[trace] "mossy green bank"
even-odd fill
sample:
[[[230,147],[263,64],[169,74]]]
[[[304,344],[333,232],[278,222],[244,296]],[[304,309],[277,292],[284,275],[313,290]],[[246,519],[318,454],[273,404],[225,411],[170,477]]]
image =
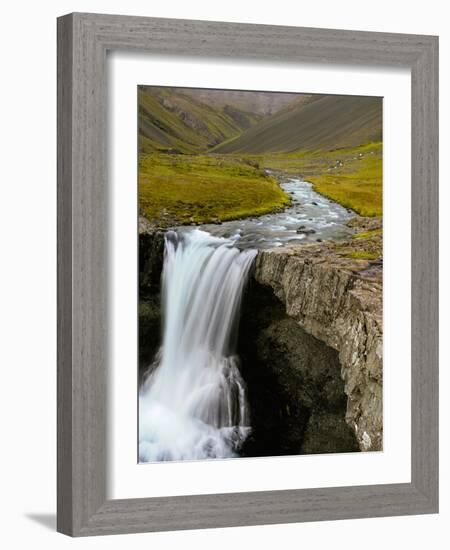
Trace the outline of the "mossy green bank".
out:
[[[163,227],[180,224],[217,222],[264,214],[286,207],[290,202],[289,196],[282,190],[274,177],[270,176],[259,167],[258,163],[249,159],[239,159],[222,155],[196,155],[151,154],[141,155],[139,165],[139,205],[141,215]]]
[[[352,148],[338,149],[330,151],[301,151],[293,153],[273,153],[265,155],[252,155],[244,157],[259,163],[263,167],[286,174],[297,175],[312,183],[316,191],[364,216],[382,216],[382,142],[375,142]]]

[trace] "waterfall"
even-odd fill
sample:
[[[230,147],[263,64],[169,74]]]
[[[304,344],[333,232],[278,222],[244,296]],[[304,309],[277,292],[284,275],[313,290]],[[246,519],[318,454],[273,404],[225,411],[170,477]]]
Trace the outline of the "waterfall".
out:
[[[245,384],[239,372],[239,360],[236,354],[236,331],[242,294],[249,270],[256,254],[255,250],[240,251],[231,240],[212,236],[201,229],[182,233],[168,232],[165,241],[165,254],[162,281],[163,336],[162,347],[144,379],[139,392],[139,458],[140,462],[234,457],[251,431]]]

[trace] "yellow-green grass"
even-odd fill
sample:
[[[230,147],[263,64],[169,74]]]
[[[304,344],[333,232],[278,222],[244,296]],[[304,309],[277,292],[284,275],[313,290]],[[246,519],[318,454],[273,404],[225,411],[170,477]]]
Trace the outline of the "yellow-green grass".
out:
[[[291,174],[301,174],[305,179],[313,184],[316,191],[364,216],[382,216],[382,142],[377,142],[350,149],[339,149],[331,151],[303,151],[292,153],[278,153],[267,155],[255,155],[248,157],[259,162],[261,166]]]
[[[266,168],[281,171],[292,174],[305,173],[321,173],[334,166],[337,160],[340,160],[347,164],[351,165],[353,161],[359,160],[360,153],[363,157],[369,155],[381,158],[382,152],[382,142],[370,142],[359,146],[350,148],[341,148],[329,150],[324,149],[316,150],[302,150],[290,152],[276,152],[257,154],[246,154],[234,155],[243,158],[253,159]]]
[[[370,230],[363,232],[358,233],[353,235],[353,238],[358,240],[363,239],[369,238],[373,236],[382,234],[382,229],[372,229],[374,230]]]
[[[380,257],[380,253],[378,252],[365,251],[363,250],[360,250],[356,251],[350,252],[346,254],[346,257],[354,259],[374,260]]]
[[[339,255],[348,258],[359,260],[374,260],[383,257],[383,247],[382,228],[377,227],[356,233],[351,240],[338,243],[335,244],[335,249]]]
[[[268,176],[255,163],[225,156],[149,154],[140,158],[139,167],[139,206],[141,214],[161,226],[167,226],[175,224],[202,223],[228,220],[264,214],[282,208],[290,203],[290,198],[280,187],[275,178]]]
[[[350,208],[362,216],[382,216],[382,160],[371,156],[366,156],[360,160],[354,161],[353,170],[345,172],[337,170],[332,173],[323,174],[309,178],[313,185],[315,190],[322,194],[346,207]]]

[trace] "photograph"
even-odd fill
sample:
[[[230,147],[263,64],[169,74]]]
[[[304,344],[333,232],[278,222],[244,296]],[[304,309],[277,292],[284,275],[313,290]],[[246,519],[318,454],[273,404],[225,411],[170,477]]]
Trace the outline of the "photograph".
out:
[[[137,127],[139,239],[139,313],[138,462],[150,462],[378,451],[383,450],[382,311],[383,240],[382,224],[383,98],[362,96],[141,86],[137,86]]]

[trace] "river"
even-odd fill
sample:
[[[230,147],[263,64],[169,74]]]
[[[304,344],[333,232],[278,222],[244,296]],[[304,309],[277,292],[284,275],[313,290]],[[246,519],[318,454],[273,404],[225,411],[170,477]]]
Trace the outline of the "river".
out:
[[[232,240],[241,248],[267,249],[288,244],[298,244],[302,242],[314,242],[318,240],[339,240],[351,236],[352,230],[345,224],[348,220],[356,215],[354,212],[315,192],[311,183],[295,178],[288,178],[280,184],[284,191],[290,195],[292,200],[292,205],[280,213],[267,214],[259,217],[225,222],[219,225],[211,224],[201,225],[201,229],[214,236],[228,238]],[[192,227],[183,227],[180,231],[192,231]]]

